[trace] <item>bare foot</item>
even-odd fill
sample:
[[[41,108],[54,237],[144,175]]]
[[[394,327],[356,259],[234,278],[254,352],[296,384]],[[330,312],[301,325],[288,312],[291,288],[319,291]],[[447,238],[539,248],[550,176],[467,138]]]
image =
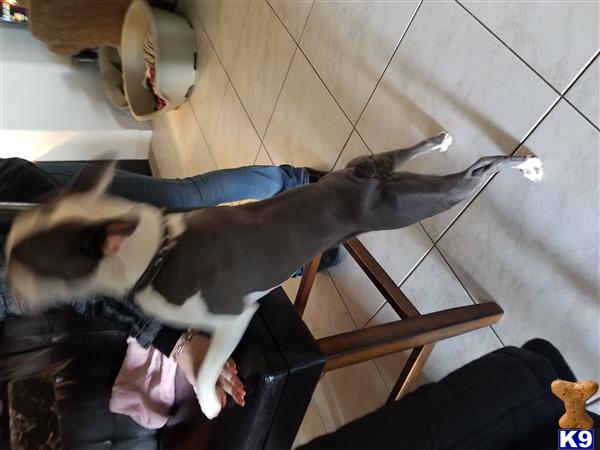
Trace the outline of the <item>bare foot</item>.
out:
[[[195,387],[198,372],[206,354],[210,343],[210,337],[203,335],[195,335],[185,347],[177,359],[177,364],[183,372],[188,382]],[[238,405],[244,406],[246,393],[242,383],[238,376],[238,371],[235,363],[231,357],[223,367],[216,386],[217,394],[223,407],[227,400],[227,395],[231,396]]]

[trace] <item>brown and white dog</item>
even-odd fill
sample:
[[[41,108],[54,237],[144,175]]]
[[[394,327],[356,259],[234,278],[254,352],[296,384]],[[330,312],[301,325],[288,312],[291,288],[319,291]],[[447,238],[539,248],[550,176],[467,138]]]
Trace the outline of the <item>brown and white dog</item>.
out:
[[[446,151],[452,140],[448,134],[443,133],[413,147],[355,159],[344,169],[325,176],[317,183],[295,189],[267,200],[236,207],[207,208],[189,213],[165,214],[155,207],[109,196],[105,193],[113,177],[114,164],[96,170],[91,165],[56,199],[17,216],[6,242],[6,272],[19,303],[25,310],[38,310],[77,296],[105,295],[120,298],[129,297],[147,313],[166,323],[210,333],[212,337],[210,346],[197,377],[196,390],[201,407],[209,418],[215,417],[222,409],[214,388],[221,369],[237,345],[258,306],[256,300],[279,285],[316,254],[363,232],[404,227],[446,210],[477,192],[494,174],[505,168],[517,168],[535,182],[543,177],[539,158],[494,156],[481,159],[464,171],[446,176],[422,175],[398,171],[401,165],[412,157],[431,151]]]

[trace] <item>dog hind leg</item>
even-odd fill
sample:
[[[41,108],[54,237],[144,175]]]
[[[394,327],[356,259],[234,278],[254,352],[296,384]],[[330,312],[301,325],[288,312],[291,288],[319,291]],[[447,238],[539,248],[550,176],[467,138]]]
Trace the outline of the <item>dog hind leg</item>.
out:
[[[398,172],[381,184],[381,195],[367,216],[374,217],[369,226],[370,230],[399,228],[410,225],[449,209],[458,203],[475,195],[493,175],[506,168],[513,168],[521,170],[526,177],[533,181],[539,180],[543,174],[539,158],[495,156],[482,158],[463,171],[458,173],[442,176],[423,175]]]
[[[372,178],[377,177],[381,179],[388,178],[395,171],[399,169],[412,158],[434,151],[446,152],[451,144],[453,139],[451,135],[445,132],[443,132],[436,136],[425,140],[412,147],[380,153],[373,155],[357,157],[349,162],[346,167],[353,168],[355,176],[366,178]]]
[[[388,158],[393,161],[394,171],[399,170],[405,163],[414,158],[435,151],[446,152],[454,140],[448,132],[442,132],[436,136],[425,140],[410,148],[395,150],[374,155],[377,158]]]

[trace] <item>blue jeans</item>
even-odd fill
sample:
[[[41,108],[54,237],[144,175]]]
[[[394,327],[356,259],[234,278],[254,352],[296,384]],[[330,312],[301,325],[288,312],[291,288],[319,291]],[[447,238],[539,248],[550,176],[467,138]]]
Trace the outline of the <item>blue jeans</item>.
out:
[[[308,173],[306,169],[284,165],[280,166],[253,166],[231,169],[219,170],[183,179],[167,179],[155,178],[118,169],[110,189],[112,194],[133,200],[152,204],[159,207],[186,208],[196,208],[214,206],[223,203],[243,200],[268,198],[285,191],[308,183]],[[65,185],[81,170],[82,163],[45,164],[40,161],[39,166],[50,174],[61,185]]]

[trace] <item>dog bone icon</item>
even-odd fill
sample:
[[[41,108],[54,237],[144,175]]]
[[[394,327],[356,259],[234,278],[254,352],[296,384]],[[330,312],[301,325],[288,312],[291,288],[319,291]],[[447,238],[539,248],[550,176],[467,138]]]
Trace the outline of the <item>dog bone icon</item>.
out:
[[[554,380],[551,385],[551,390],[558,398],[564,402],[566,413],[559,419],[559,426],[564,429],[589,429],[593,427],[593,420],[586,414],[586,401],[598,391],[598,383],[593,381],[571,382],[560,380]]]

